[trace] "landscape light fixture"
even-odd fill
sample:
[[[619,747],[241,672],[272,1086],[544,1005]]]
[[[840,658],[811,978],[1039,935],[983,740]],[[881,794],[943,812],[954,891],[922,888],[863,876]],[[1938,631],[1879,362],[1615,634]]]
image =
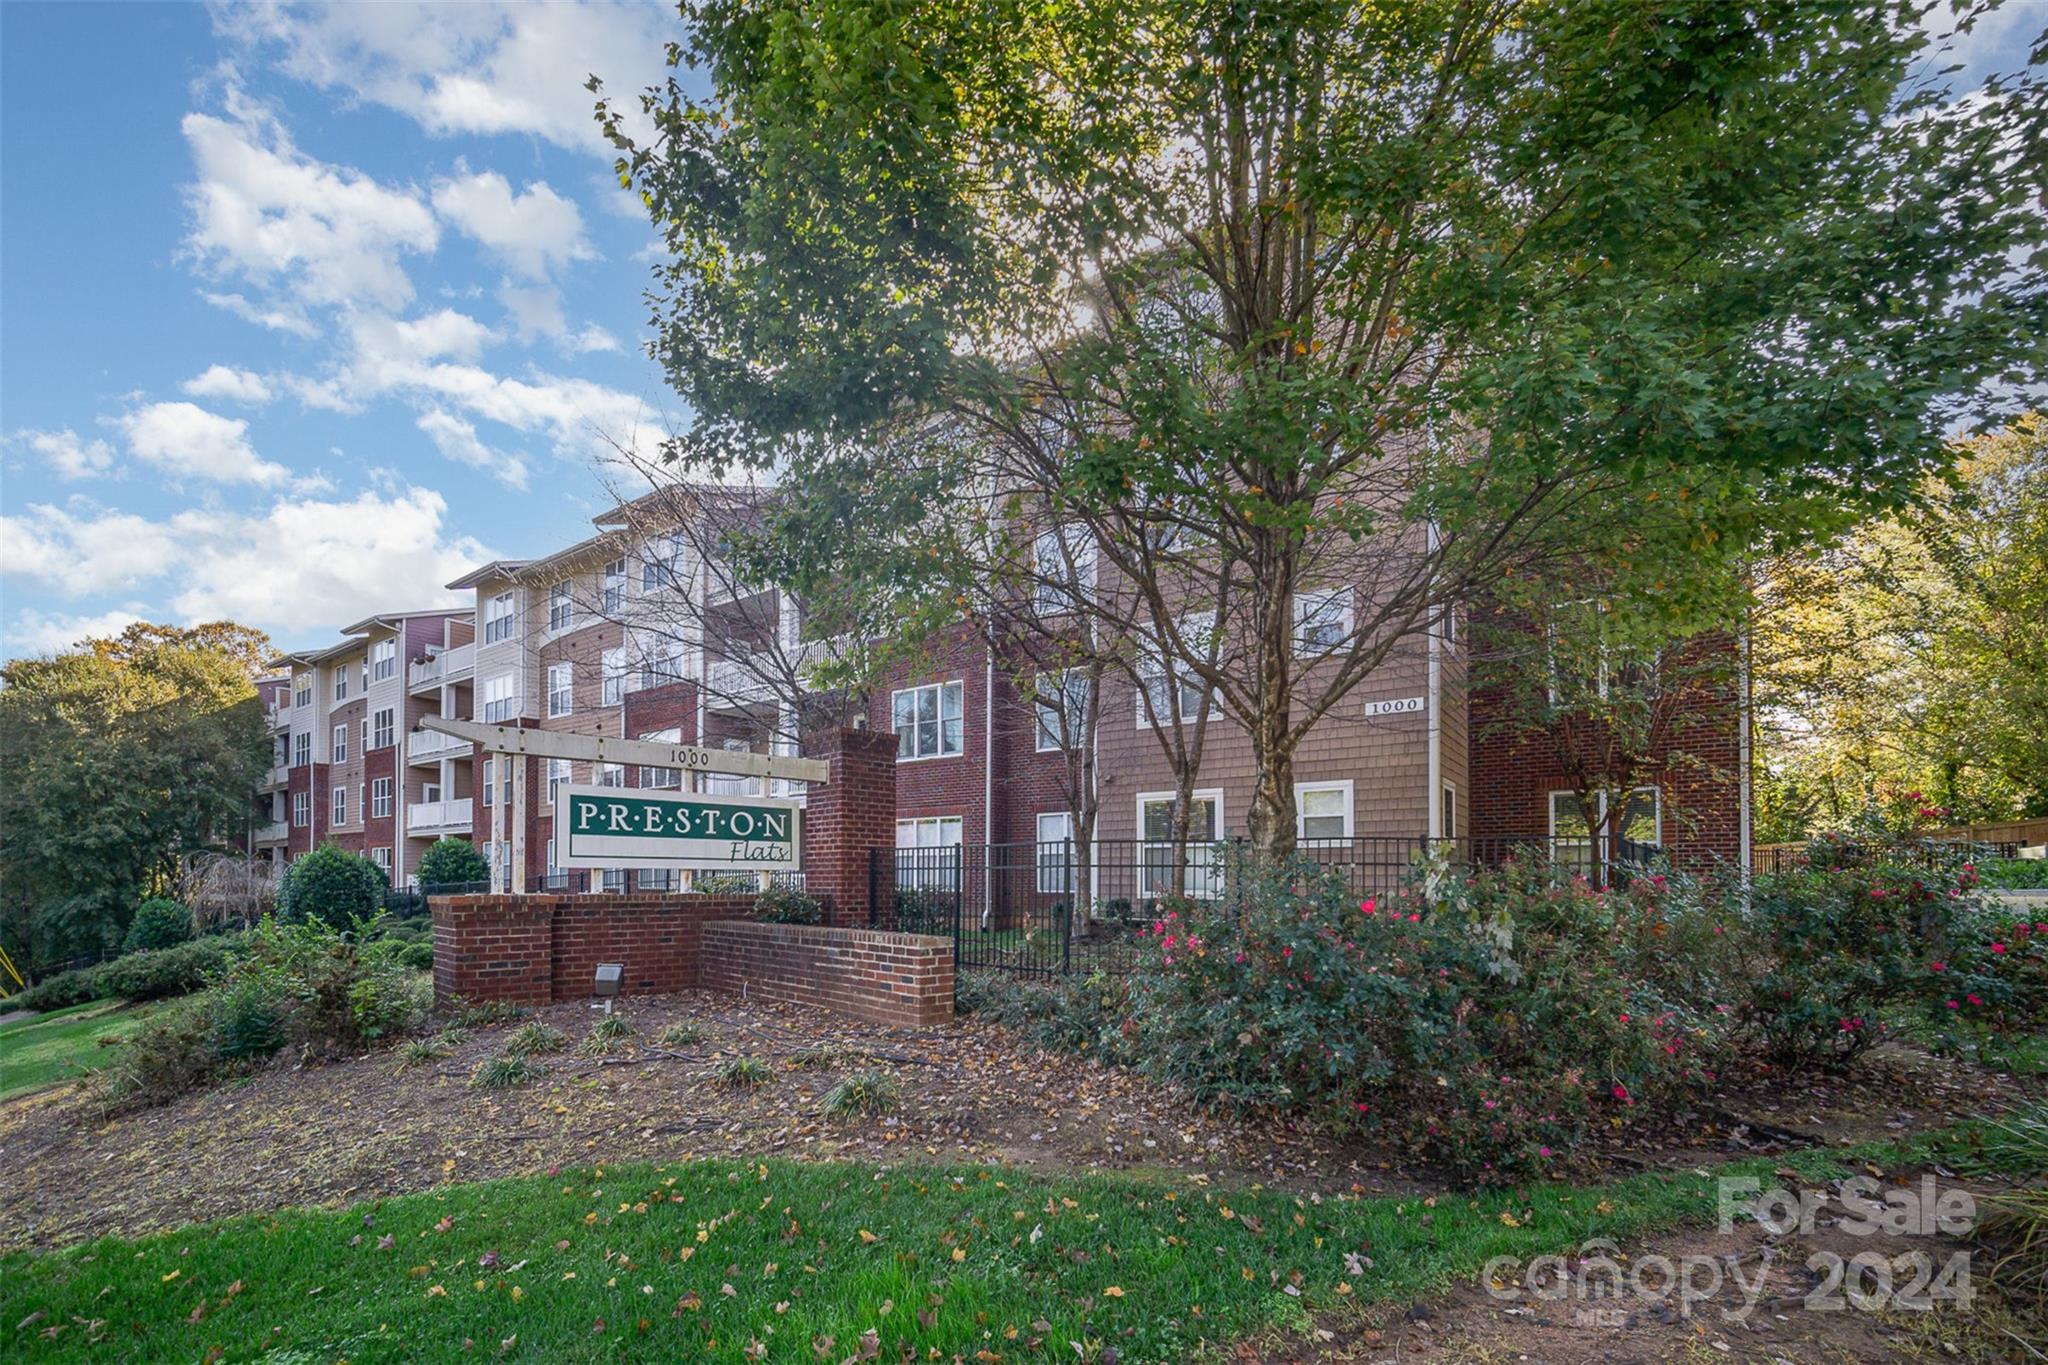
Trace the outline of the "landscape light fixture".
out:
[[[595,974],[594,993],[602,999],[604,1012],[611,1016],[614,998],[619,994],[623,977],[623,963],[602,963],[597,966]]]

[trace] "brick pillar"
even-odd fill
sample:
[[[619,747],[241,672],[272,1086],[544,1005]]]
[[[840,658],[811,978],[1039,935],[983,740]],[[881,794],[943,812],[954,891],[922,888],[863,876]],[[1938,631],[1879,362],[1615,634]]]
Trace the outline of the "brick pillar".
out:
[[[896,737],[886,732],[834,728],[815,732],[803,738],[802,753],[830,764],[829,781],[808,788],[803,827],[806,891],[830,901],[832,924],[864,928],[869,922],[869,851],[894,846]]]

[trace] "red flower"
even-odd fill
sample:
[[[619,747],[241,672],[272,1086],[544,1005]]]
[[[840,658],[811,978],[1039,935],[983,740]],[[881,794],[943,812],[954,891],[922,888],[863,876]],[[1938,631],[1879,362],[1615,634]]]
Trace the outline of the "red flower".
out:
[[[2007,945],[2002,942],[1993,942],[1990,946],[1990,951],[1994,954],[2002,954],[2006,951]]]
[[[1376,913],[1376,898],[1369,897],[1360,904],[1360,909],[1361,913],[1368,916]]]

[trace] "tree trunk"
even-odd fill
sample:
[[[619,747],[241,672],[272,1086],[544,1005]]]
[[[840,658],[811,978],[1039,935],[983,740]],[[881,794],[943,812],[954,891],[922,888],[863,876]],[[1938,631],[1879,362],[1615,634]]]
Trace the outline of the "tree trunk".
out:
[[[1292,702],[1295,635],[1293,584],[1296,572],[1291,547],[1281,544],[1270,547],[1258,587],[1263,599],[1254,615],[1259,635],[1252,641],[1257,673],[1256,711],[1249,727],[1255,766],[1254,784],[1246,826],[1253,856],[1262,864],[1270,867],[1292,857],[1296,851],[1297,814],[1293,786],[1295,742],[1292,732]]]

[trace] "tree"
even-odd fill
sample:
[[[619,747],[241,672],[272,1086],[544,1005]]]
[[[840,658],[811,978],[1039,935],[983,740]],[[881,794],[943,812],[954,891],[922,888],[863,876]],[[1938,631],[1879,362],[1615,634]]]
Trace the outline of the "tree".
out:
[[[1100,639],[1191,675],[1208,706],[1249,732],[1257,766],[1247,832],[1270,855],[1292,849],[1294,752],[1312,726],[1460,600],[1548,589],[1561,565],[1593,561],[1614,591],[1658,593],[1668,616],[1711,617],[1680,569],[1770,549],[1903,499],[1948,458],[1940,434],[1960,401],[2042,353],[2048,286],[2006,265],[2039,245],[2044,95],[2036,72],[1951,104],[1909,77],[1925,47],[1908,4],[1450,0],[1372,7],[1332,0],[948,4],[695,0],[669,59],[709,74],[703,97],[672,80],[640,100],[655,136],[638,142],[608,103],[598,113],[671,256],[657,271],[655,353],[696,416],[671,453],[690,464],[778,470],[808,510],[782,526],[800,586],[849,578],[899,600],[931,585],[910,624],[965,616],[973,595],[944,592],[952,568],[1019,582],[1038,533],[1078,525],[1100,555]],[[1303,660],[1296,613],[1304,591],[1352,586],[1347,627]],[[1190,639],[1182,620],[1213,602],[1217,615]]]
[[[124,950],[130,952],[171,947],[189,940],[193,935],[192,916],[185,906],[173,899],[158,897],[143,901],[137,908],[124,939]]]
[[[382,909],[389,878],[375,862],[328,842],[291,862],[280,883],[277,916],[286,921],[320,921],[337,930],[347,929],[355,920],[368,918]]]
[[[138,624],[113,640],[91,641],[57,656],[14,660],[0,671],[0,928],[27,961],[44,963],[118,948],[136,904],[149,895],[179,894],[188,859],[246,836],[251,820],[251,795],[270,759],[269,738],[248,672],[251,633],[239,627],[202,627],[195,631]]]
[[[424,890],[442,886],[489,882],[490,872],[486,858],[469,841],[452,837],[444,837],[435,841],[422,855],[417,870],[418,883]]]

